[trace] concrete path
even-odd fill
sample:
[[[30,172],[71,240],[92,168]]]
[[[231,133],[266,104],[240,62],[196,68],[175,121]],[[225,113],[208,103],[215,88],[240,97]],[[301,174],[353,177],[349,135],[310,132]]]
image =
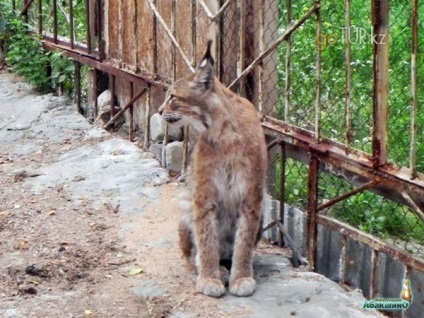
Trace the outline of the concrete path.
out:
[[[252,297],[238,298],[228,294],[220,299],[212,299],[195,293],[195,275],[188,271],[177,248],[176,233],[179,212],[173,201],[182,187],[161,168],[159,162],[132,143],[89,124],[70,104],[69,99],[50,95],[40,96],[33,93],[30,87],[4,72],[0,76],[0,214],[0,279],[6,283],[0,289],[0,317],[255,317],[312,317],[317,318],[382,317],[377,312],[361,310],[364,299],[359,291],[347,292],[337,284],[320,275],[293,269],[281,250],[261,244],[255,258],[255,266],[258,289]],[[28,273],[30,263],[41,270],[35,273]],[[76,268],[79,272],[71,279],[68,274]]]

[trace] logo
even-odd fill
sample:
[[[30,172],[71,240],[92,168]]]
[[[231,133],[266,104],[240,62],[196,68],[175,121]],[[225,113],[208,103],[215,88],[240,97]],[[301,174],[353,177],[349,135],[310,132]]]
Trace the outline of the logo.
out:
[[[320,34],[315,37],[315,40],[318,45],[318,49],[322,51],[326,49],[329,46],[335,45],[339,41],[343,44],[347,42],[351,44],[365,45],[368,44],[386,44],[386,34],[374,34],[373,29],[367,29],[363,27],[353,26],[348,28],[346,27],[340,27],[341,30],[340,35],[335,33],[327,34]]]
[[[404,279],[402,287],[399,298],[377,298],[370,300],[365,301],[363,305],[363,309],[386,310],[407,310],[412,302],[412,292],[409,279]]]

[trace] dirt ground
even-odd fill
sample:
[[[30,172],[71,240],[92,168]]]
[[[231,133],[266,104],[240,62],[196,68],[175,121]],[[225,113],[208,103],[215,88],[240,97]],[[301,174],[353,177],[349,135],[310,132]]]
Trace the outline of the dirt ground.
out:
[[[176,237],[176,226],[179,214],[172,200],[163,200],[153,203],[148,200],[139,204],[144,207],[143,215],[126,214],[105,205],[100,209],[92,208],[90,195],[83,196],[76,200],[72,199],[65,184],[52,187],[35,195],[27,180],[38,176],[34,171],[57,161],[59,155],[87,144],[82,138],[54,140],[45,137],[35,138],[31,133],[24,131],[9,149],[3,147],[0,156],[0,280],[0,309],[5,317],[166,317],[177,310],[184,312],[194,308],[199,317],[228,317],[228,312],[220,312],[219,305],[223,300],[209,298],[195,293],[195,276],[188,271],[178,251]],[[173,198],[179,185],[171,179],[161,190],[161,197]],[[31,89],[11,74],[1,73],[19,86],[16,91],[21,92]],[[17,148],[33,144],[37,150],[30,153],[20,153]],[[232,314],[243,314],[243,308],[234,310]],[[164,237],[172,244],[160,244]],[[155,288],[148,288],[149,282],[155,282]],[[79,182],[78,177],[71,182]],[[162,291],[161,285],[167,286]]]
[[[174,200],[182,186],[163,169],[150,153],[144,152],[133,144],[91,125],[76,112],[69,100],[49,95],[40,96],[34,93],[29,86],[14,76],[4,72],[0,76],[0,316],[6,318],[87,317],[268,317],[332,317],[380,317],[378,313],[361,311],[360,306],[364,299],[359,292],[348,293],[335,283],[315,273],[301,272],[292,268],[287,258],[290,251],[260,243],[256,253],[261,271],[257,271],[258,289],[252,297],[239,298],[228,295],[217,300],[195,293],[195,275],[188,270],[177,246],[177,227],[179,212]]]

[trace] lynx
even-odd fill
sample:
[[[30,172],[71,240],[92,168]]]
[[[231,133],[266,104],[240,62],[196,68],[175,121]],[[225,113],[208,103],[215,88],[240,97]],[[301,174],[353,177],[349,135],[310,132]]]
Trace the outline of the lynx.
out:
[[[190,196],[190,208],[183,214],[179,226],[179,240],[183,254],[192,265],[197,268],[198,275],[196,289],[199,293],[214,297],[221,297],[225,292],[225,285],[229,284],[230,293],[237,296],[250,296],[257,286],[253,276],[252,258],[254,248],[259,238],[262,219],[262,203],[265,186],[265,176],[267,164],[267,152],[264,135],[260,122],[260,118],[254,106],[247,100],[235,94],[223,85],[214,75],[214,60],[211,54],[211,41],[209,41],[206,52],[195,72],[177,81],[169,88],[163,105],[159,108],[159,112],[170,125],[191,124],[200,134],[193,150],[190,176],[193,190]]]

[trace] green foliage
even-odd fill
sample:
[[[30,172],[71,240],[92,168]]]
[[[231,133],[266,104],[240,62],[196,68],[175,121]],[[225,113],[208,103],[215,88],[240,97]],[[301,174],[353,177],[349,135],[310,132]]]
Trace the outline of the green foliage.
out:
[[[351,97],[350,112],[351,126],[349,136],[353,147],[371,153],[372,117],[373,107],[372,102],[373,38],[371,22],[371,2],[365,3],[360,0],[350,0],[351,23],[350,38],[345,32],[345,9],[343,1],[321,1],[321,27],[320,34],[316,35],[316,22],[314,16],[292,34],[290,55],[291,67],[291,91],[289,109],[285,109],[284,90],[287,71],[285,65],[286,57],[289,52],[285,43],[278,48],[280,62],[278,66],[280,97],[277,107],[277,114],[281,119],[288,110],[287,122],[314,132],[315,126],[315,105],[317,76],[316,67],[317,50],[320,54],[321,64],[321,133],[325,137],[345,143],[347,126],[345,114],[346,104],[346,42],[349,41],[351,49]],[[392,0],[390,11],[390,28],[389,51],[388,157],[390,161],[403,166],[409,166],[410,137],[411,81],[411,50],[412,36],[410,16],[412,12],[411,3],[399,0]],[[366,232],[384,238],[400,238],[406,241],[416,241],[424,245],[424,223],[406,207],[370,192],[364,192],[339,203],[327,212],[333,216]],[[286,202],[303,209],[307,208],[307,166],[290,159],[286,161]],[[424,75],[424,40],[419,36],[418,72],[417,153],[417,167],[420,172],[424,172],[424,113],[422,106],[424,99],[424,90],[422,86]],[[320,177],[320,202],[334,198],[353,189],[352,185],[338,177],[325,175]],[[310,0],[292,1],[293,20],[299,19],[313,4]],[[281,0],[279,10],[281,35],[288,26],[286,1]],[[417,8],[420,22],[419,33],[424,21],[424,6]],[[281,171],[279,160],[275,164],[275,175],[279,176]],[[277,191],[281,185],[276,177]]]
[[[9,41],[6,60],[11,70],[24,77],[29,83],[33,85],[39,90],[45,92],[50,89],[50,80],[47,74],[47,70],[49,59],[49,57],[43,49],[40,38],[27,32],[27,27],[19,18],[15,18],[8,23],[9,31],[11,35]]]
[[[10,11],[11,13],[1,19],[3,27],[0,38],[6,48],[6,60],[10,69],[20,75],[24,77],[27,82],[31,84],[38,90],[42,92],[47,92],[55,88],[62,88],[69,94],[72,90],[72,76],[74,69],[73,61],[64,58],[60,52],[48,52],[43,49],[41,36],[29,32],[30,26],[24,23],[21,17],[15,15]]]

